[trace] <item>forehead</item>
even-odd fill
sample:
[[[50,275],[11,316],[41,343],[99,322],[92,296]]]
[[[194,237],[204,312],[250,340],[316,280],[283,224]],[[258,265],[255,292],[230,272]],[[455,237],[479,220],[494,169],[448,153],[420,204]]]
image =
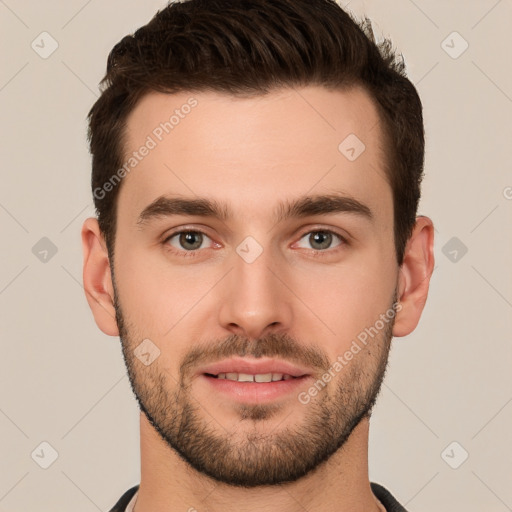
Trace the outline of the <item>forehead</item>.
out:
[[[302,196],[310,192],[315,194],[341,192],[373,205],[375,210],[388,210],[392,199],[384,170],[385,156],[378,112],[370,96],[361,88],[331,91],[321,87],[312,86],[302,88],[277,90],[265,95],[245,98],[212,92],[182,92],[174,94],[151,93],[143,97],[127,119],[124,146],[125,176],[119,199],[119,206],[132,221],[147,204],[162,195],[169,194],[190,197],[213,197],[221,203],[230,203],[235,212],[272,210],[270,203],[291,197]]]

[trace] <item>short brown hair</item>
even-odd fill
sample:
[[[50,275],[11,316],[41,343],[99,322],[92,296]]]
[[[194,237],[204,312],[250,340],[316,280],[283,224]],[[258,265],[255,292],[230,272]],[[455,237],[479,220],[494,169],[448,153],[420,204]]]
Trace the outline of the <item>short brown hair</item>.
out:
[[[396,55],[389,40],[376,41],[368,18],[357,22],[333,0],[188,0],[171,3],[155,15],[150,22],[116,44],[109,55],[106,74],[101,83],[102,93],[89,112],[89,139],[92,158],[92,188],[99,225],[107,244],[109,255],[113,257],[116,226],[116,208],[120,185],[98,198],[96,193],[123,164],[123,142],[127,117],[144,94],[154,91],[168,93],[183,91],[213,91],[244,96],[263,94],[278,88],[312,85],[321,85],[331,89],[341,89],[357,85],[364,87],[376,104],[382,121],[387,158],[384,164],[393,195],[394,213],[394,236],[398,265],[402,264],[405,247],[415,223],[424,163],[424,133],[421,101],[414,86],[406,76],[403,58]]]

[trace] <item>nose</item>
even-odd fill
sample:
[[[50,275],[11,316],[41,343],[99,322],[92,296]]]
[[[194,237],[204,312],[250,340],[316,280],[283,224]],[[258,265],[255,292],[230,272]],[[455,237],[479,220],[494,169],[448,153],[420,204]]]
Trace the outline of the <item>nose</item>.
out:
[[[226,277],[220,295],[219,321],[221,326],[231,333],[244,336],[251,339],[255,339],[271,332],[275,333],[289,330],[292,322],[292,302],[293,295],[285,284],[287,280],[284,270],[279,268],[269,251],[264,250],[256,260],[249,263],[234,252],[232,259],[233,268]]]

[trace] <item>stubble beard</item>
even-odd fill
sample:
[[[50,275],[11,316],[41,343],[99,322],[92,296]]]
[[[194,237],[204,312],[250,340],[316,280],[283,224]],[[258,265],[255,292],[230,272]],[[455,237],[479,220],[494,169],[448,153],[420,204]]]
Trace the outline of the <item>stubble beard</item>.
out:
[[[223,418],[213,419],[194,395],[190,370],[200,358],[198,350],[187,355],[182,362],[178,379],[155,361],[149,366],[145,366],[134,356],[134,350],[144,338],[137,335],[135,326],[128,327],[115,291],[115,306],[123,353],[132,389],[142,412],[164,442],[195,470],[219,482],[246,488],[273,485],[295,481],[315,470],[345,444],[353,431],[364,418],[369,418],[385,377],[392,334],[394,318],[357,354],[316,397],[306,404],[301,404],[297,398],[297,407],[307,407],[301,423],[280,427],[279,420],[269,421],[283,413],[279,404],[234,404],[240,421],[228,431],[221,424]],[[220,343],[211,343],[212,352],[219,356],[249,355],[253,357],[272,356],[290,360],[291,353],[306,366],[313,361],[317,364],[321,361],[326,371],[330,365],[324,354],[301,348],[294,340],[285,335],[270,335],[256,341],[233,335]]]

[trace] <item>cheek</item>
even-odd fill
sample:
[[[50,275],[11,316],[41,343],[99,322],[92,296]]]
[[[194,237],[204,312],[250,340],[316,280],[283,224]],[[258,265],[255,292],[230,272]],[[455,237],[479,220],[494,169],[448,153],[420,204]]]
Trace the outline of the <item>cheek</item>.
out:
[[[129,318],[131,323],[141,329],[146,329],[150,324],[154,324],[156,319],[165,319],[172,310],[173,295],[162,284],[161,273],[151,265],[148,264],[145,255],[134,247],[121,247],[120,243],[116,249],[115,272],[116,285],[124,315]]]
[[[116,260],[115,274],[116,278],[116,283],[124,315],[129,318],[131,324],[147,337],[163,340],[173,336],[184,325],[188,325],[195,312],[195,308],[207,290],[213,287],[218,278],[215,272],[204,269],[198,272],[197,267],[184,265],[173,268],[164,258],[149,258],[143,249],[138,249],[134,247],[124,247],[124,253],[119,249],[118,254],[124,254]]]
[[[373,326],[380,316],[388,310],[392,303],[398,270],[395,261],[391,258],[383,258],[380,250],[356,253],[348,260],[337,266],[320,266],[311,271],[302,280],[296,276],[297,294],[307,306],[310,311],[307,315],[309,326],[303,325],[313,334],[315,329],[318,335],[323,332],[332,340],[331,349],[338,352],[351,343],[351,340],[367,327]],[[318,329],[312,328],[313,324],[317,325]]]

